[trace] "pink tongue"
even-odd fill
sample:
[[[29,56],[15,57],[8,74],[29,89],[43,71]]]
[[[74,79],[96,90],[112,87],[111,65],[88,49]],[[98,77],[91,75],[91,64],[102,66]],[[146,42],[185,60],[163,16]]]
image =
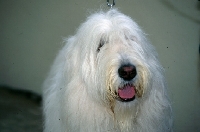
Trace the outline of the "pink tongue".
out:
[[[119,97],[123,99],[130,99],[134,97],[135,95],[135,91],[134,86],[130,86],[128,85],[126,86],[122,87],[124,88],[119,88],[118,91]]]

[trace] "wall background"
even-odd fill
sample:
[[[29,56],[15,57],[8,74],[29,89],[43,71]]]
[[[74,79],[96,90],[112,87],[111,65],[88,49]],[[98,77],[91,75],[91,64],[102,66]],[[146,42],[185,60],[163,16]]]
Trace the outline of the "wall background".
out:
[[[106,0],[61,0],[57,1],[51,0],[1,0],[0,3],[0,84],[22,89],[27,89],[41,94],[41,86],[58,51],[62,46],[62,40],[63,38],[74,34],[79,25],[83,22],[90,13],[98,9],[103,8],[107,9]],[[175,132],[200,132],[200,62],[199,57],[200,32],[199,28],[200,22],[200,2],[197,0],[153,0],[149,1],[133,0],[116,0],[116,6],[119,10],[133,18],[143,29],[147,33],[149,38],[158,51],[160,60],[165,69],[169,88],[169,93],[173,104],[174,116],[175,117],[174,128]]]

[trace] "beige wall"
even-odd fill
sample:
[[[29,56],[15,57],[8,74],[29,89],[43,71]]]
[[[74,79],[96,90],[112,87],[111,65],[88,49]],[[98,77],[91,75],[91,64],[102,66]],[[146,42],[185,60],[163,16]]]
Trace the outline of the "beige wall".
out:
[[[100,8],[107,8],[105,5],[106,0],[61,0],[57,1],[53,0],[5,0],[0,2],[0,85],[8,85],[14,87],[32,90],[38,93],[41,93],[41,85],[57,52],[62,45],[62,38],[73,34],[80,23],[84,21],[86,16],[92,12]],[[200,2],[197,0],[153,0],[149,1],[139,0],[116,0],[116,6],[119,10],[135,19],[144,30],[149,34],[149,38],[158,51],[160,60],[165,68],[169,87],[169,91],[173,105],[175,121],[174,132],[195,132],[200,131],[200,85],[199,80],[200,66],[198,49],[200,36],[199,37],[200,11]]]

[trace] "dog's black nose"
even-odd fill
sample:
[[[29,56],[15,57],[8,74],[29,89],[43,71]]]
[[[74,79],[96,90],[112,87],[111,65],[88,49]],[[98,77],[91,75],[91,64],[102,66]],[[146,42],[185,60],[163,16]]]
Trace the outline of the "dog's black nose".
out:
[[[127,81],[129,81],[133,79],[137,74],[136,67],[134,65],[128,64],[127,65],[123,65],[118,69],[118,73],[120,77]]]

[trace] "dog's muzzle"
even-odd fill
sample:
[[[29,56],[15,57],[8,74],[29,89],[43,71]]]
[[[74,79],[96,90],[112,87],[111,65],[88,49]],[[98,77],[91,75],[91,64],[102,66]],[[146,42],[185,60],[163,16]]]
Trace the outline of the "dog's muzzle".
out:
[[[127,65],[122,65],[118,70],[119,77],[123,79],[126,83],[127,82],[124,86],[118,88],[118,96],[120,101],[127,102],[134,100],[136,95],[136,90],[135,86],[131,83],[130,84],[131,80],[133,80],[137,74],[136,68],[135,66],[130,64],[125,64]]]

